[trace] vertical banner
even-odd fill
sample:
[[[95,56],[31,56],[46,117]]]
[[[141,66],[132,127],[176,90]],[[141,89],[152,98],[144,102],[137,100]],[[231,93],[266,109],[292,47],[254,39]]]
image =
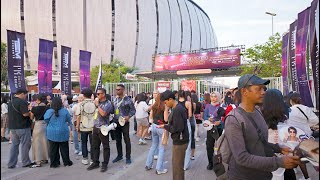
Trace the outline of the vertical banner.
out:
[[[307,41],[309,26],[309,18],[310,8],[307,8],[307,9],[303,11],[298,14],[297,30],[296,37],[296,69],[298,81],[298,87],[302,100],[303,98],[304,105],[308,106],[309,107],[313,107],[309,85],[308,80],[308,76],[306,68]]]
[[[84,89],[85,88],[90,88],[90,66],[91,52],[80,50],[79,62],[80,68],[80,90]]]
[[[8,54],[7,58],[8,62],[8,80],[11,92],[11,93],[15,93],[18,87],[19,88],[26,88],[26,86],[24,74],[24,43],[25,37],[24,33],[22,33],[14,31],[7,30],[7,48]]]
[[[100,64],[98,76],[95,89],[95,92],[97,92],[97,89],[102,88],[102,61],[100,61]]]
[[[71,81],[71,48],[69,47],[61,46],[61,94],[71,95],[71,90],[72,86]]]
[[[284,35],[282,39],[282,72],[283,88],[283,94],[286,95],[289,93],[288,82],[288,43],[289,33],[288,33]]]
[[[316,22],[317,10],[318,0],[315,0],[311,3],[310,16],[310,58],[312,67],[313,77],[313,83],[315,94],[316,109],[319,110],[319,43],[317,40],[316,33],[316,23],[320,23],[318,22]],[[319,25],[319,24],[317,25],[318,27]]]
[[[181,82],[181,90],[188,91],[192,91],[192,90],[196,91],[196,81],[194,80],[184,80],[182,81]]]
[[[291,25],[290,23],[289,40],[289,62],[288,67],[290,68],[288,72],[288,80],[290,85],[289,90],[292,91],[298,91],[297,75],[296,68],[296,63],[295,59],[296,57],[296,33],[297,21],[294,21]]]
[[[39,48],[38,67],[38,92],[41,93],[47,93],[52,94],[52,64],[53,46],[53,42],[48,40],[40,39],[39,40]]]

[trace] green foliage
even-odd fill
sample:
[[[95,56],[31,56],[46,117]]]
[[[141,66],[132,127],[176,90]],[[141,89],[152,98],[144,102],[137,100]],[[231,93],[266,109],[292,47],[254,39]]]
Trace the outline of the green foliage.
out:
[[[113,83],[120,82],[125,82],[129,81],[125,79],[125,75],[126,73],[130,73],[136,69],[133,67],[131,67],[125,66],[124,62],[121,61],[117,59],[113,60],[110,64],[102,64],[102,83],[111,82],[115,82]],[[98,79],[99,67],[101,65],[98,65],[91,69],[90,77],[91,79],[91,88],[94,89],[96,85],[97,77]],[[120,71],[120,75],[119,77],[119,73]]]
[[[261,77],[277,77],[281,76],[281,67],[282,45],[282,38],[279,33],[277,33],[273,36],[269,37],[269,40],[265,43],[260,45],[256,45],[251,48],[247,49],[245,53],[246,61],[245,65],[242,66],[242,70],[241,75],[248,74],[252,74],[254,73],[254,69],[258,69],[259,70],[255,73],[257,74]]]
[[[7,69],[8,69],[7,65],[6,52],[6,47],[7,47],[5,43],[1,42],[1,83],[2,83],[6,86],[6,90],[7,90],[8,82],[8,74]]]

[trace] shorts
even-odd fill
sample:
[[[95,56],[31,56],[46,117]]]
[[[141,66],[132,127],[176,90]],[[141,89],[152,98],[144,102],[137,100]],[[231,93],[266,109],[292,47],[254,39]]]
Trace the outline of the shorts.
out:
[[[136,118],[137,122],[137,125],[140,126],[149,126],[149,122],[147,117],[145,118]]]
[[[198,119],[196,119],[196,124],[202,124],[202,120]]]
[[[5,130],[8,126],[8,114],[1,114],[1,128],[5,128]]]

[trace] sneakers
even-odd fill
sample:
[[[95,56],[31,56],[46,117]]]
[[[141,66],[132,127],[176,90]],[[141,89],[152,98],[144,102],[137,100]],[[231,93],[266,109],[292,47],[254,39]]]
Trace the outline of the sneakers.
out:
[[[107,170],[107,166],[102,166],[100,172],[106,172]]]
[[[150,166],[152,167],[145,166],[146,171],[148,171],[152,169],[154,167]]]
[[[88,166],[87,170],[92,170],[98,168],[99,168],[99,164],[95,163],[92,163],[92,164]]]
[[[123,159],[122,157],[117,157],[111,162],[115,163]]]
[[[76,150],[75,149],[74,154],[77,154],[81,151]]]
[[[131,159],[126,159],[126,164],[131,164]]]
[[[82,151],[79,151],[78,155],[81,156],[82,156]]]
[[[160,171],[158,170],[156,170],[156,174],[159,175],[167,173],[169,171],[166,169],[164,169]]]
[[[200,140],[200,138],[198,137],[196,137],[196,142],[199,142]]]
[[[82,159],[82,164],[87,165],[89,164],[89,162],[87,158],[83,158],[85,159]]]
[[[193,156],[190,157],[191,160],[195,160],[195,157]]]
[[[139,143],[137,144],[142,145],[146,145],[147,143],[145,140],[140,138],[139,141]]]
[[[152,140],[152,137],[150,136],[145,138],[147,140]]]
[[[154,155],[154,160],[157,160],[158,159],[158,155]]]
[[[207,170],[213,170],[213,164],[210,163],[207,167]]]

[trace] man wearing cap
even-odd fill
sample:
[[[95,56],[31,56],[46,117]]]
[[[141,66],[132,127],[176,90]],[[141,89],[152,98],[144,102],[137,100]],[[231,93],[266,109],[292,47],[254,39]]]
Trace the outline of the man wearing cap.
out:
[[[80,135],[76,129],[76,120],[77,122],[76,110],[78,107],[78,103],[82,102],[83,96],[81,93],[79,96],[75,95],[73,96],[72,101],[73,101],[72,108],[72,124],[73,122],[72,134],[74,145],[75,150],[74,153],[80,156],[82,156],[81,143],[79,143],[79,139]]]
[[[239,78],[238,86],[241,96],[241,102],[238,108],[232,110],[229,114],[234,115],[228,117],[225,121],[225,135],[228,141],[229,147],[232,154],[229,162],[229,166],[227,174],[228,178],[233,180],[238,179],[247,179],[272,180],[272,172],[281,167],[287,169],[291,169],[297,166],[300,162],[299,157],[295,156],[284,156],[280,157],[272,156],[274,153],[267,153],[267,147],[268,131],[268,127],[261,113],[254,107],[257,105],[262,103],[266,89],[266,85],[270,83],[270,80],[264,80],[257,76],[252,74],[247,74]],[[282,149],[273,147],[274,152],[281,152],[287,154],[288,152],[288,148],[284,148]]]
[[[106,90],[103,88],[99,88],[97,91],[97,97],[94,102],[97,108],[97,114],[95,118],[93,131],[92,136],[92,151],[93,159],[92,157],[93,162],[87,169],[87,170],[91,170],[95,169],[99,167],[100,146],[101,142],[103,146],[103,157],[104,161],[102,162],[102,166],[100,171],[103,172],[107,171],[107,167],[109,162],[110,156],[109,135],[104,136],[101,131],[101,126],[107,126],[110,124],[109,119],[110,114],[113,113],[114,110],[111,101],[107,100],[106,95]]]
[[[16,92],[14,98],[9,102],[8,106],[9,128],[11,132],[11,136],[12,144],[10,149],[10,153],[8,165],[9,169],[15,168],[18,160],[19,152],[19,146],[21,143],[21,158],[23,167],[28,167],[34,165],[31,161],[29,157],[29,153],[31,146],[31,131],[30,127],[31,127],[30,113],[28,109],[28,103],[26,99],[28,92],[26,89],[19,88]]]

